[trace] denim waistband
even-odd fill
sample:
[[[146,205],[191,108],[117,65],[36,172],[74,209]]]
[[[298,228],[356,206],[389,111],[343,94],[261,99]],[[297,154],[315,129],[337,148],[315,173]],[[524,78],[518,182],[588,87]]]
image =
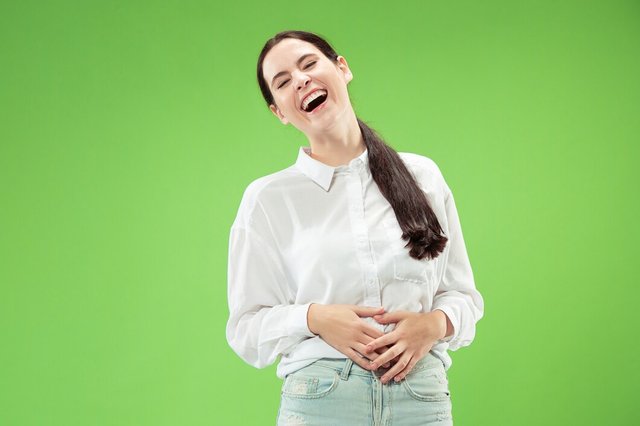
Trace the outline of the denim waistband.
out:
[[[349,358],[344,359],[322,358],[309,365],[320,366],[332,369],[338,372],[342,380],[346,380],[351,375],[365,376],[369,377],[372,375],[381,376],[392,368],[392,366],[388,368],[380,367],[375,371],[368,370],[361,367]],[[420,360],[416,364],[410,373],[417,372],[424,369],[444,367],[444,363],[436,356],[429,352]]]

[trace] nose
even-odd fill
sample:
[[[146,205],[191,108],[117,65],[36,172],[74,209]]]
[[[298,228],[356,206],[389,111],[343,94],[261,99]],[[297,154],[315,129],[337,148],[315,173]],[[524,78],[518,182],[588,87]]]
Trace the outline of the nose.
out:
[[[296,90],[298,90],[299,91],[308,85],[310,81],[310,77],[306,74],[303,73],[296,76],[296,86],[295,84]]]

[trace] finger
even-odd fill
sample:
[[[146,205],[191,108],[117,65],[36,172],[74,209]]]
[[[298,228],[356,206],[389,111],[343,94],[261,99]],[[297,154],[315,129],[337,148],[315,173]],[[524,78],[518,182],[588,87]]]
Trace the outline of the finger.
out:
[[[384,335],[368,343],[365,350],[368,352],[370,351],[374,351],[381,347],[386,346],[390,346],[394,344],[397,340],[397,334],[395,331]]]
[[[398,382],[405,378],[412,370],[415,366],[419,360],[417,356],[413,356],[411,360],[404,370],[403,370],[394,377],[394,381]]]
[[[385,369],[390,367],[392,362],[393,361],[389,361],[383,364],[382,365],[383,369],[384,367]]]
[[[404,348],[400,344],[396,344],[390,348],[373,361],[371,361],[370,366],[372,370],[374,370],[388,362],[392,361],[396,357],[400,355],[404,352]]]
[[[382,336],[386,333],[370,324],[363,321],[360,329],[365,335],[369,336],[374,339]]]
[[[375,315],[384,313],[384,308],[382,307],[367,307],[355,305],[350,305],[350,307],[358,316],[363,317],[370,317]]]
[[[411,360],[412,356],[405,352],[396,363],[393,367],[382,376],[380,380],[382,383],[386,383],[392,379],[396,375],[404,370],[407,366]]]
[[[370,370],[369,369],[369,361],[354,350],[350,348],[348,349],[347,349],[345,354],[351,359],[358,365],[364,369]]]
[[[388,349],[387,345],[383,345],[379,347],[374,349],[373,346],[369,351],[367,345],[373,342],[378,338],[385,336],[385,333],[380,333],[380,335],[375,338],[365,334],[357,334],[354,339],[355,340],[354,344],[360,344],[364,347],[358,349],[364,351],[361,353],[365,355],[368,353],[375,351],[379,353],[385,352],[384,350]],[[385,349],[381,351],[384,347]]]
[[[391,368],[389,367],[393,365],[397,362],[398,357],[397,357],[392,360],[385,363],[380,366],[381,367],[385,369]],[[371,367],[369,368],[372,370],[373,370]]]
[[[395,312],[390,312],[382,314],[374,315],[373,318],[379,323],[383,324],[394,323],[398,322],[403,319],[407,317],[407,312],[403,311],[397,311]]]
[[[357,352],[362,355],[369,360],[374,360],[381,356],[381,353],[374,351],[370,352],[366,352],[365,348],[367,347],[364,344],[356,342],[357,343],[353,344],[353,349]]]
[[[388,346],[384,346],[380,348],[375,352],[378,353],[380,355],[387,351],[389,348]],[[389,367],[391,364],[391,362],[387,362],[382,365],[383,368],[389,368]]]
[[[381,354],[387,351],[388,349],[389,351],[389,346],[383,346],[377,349],[376,350],[377,353]]]
[[[401,354],[397,356],[389,361],[390,363],[395,364],[399,359],[401,355]]]
[[[376,359],[389,349],[386,345],[377,351],[369,352],[365,352],[365,345],[361,344],[356,344],[355,348],[358,353],[362,355],[367,359],[372,361]],[[383,366],[381,367],[388,368],[391,366],[390,362],[387,362],[381,365]]]

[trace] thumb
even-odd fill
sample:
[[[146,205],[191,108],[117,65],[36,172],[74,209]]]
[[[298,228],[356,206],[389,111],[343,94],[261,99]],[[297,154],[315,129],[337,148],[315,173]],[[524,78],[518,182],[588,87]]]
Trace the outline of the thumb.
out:
[[[377,314],[381,314],[385,312],[383,307],[367,307],[354,305],[353,304],[352,309],[358,316],[365,317],[370,317]]]

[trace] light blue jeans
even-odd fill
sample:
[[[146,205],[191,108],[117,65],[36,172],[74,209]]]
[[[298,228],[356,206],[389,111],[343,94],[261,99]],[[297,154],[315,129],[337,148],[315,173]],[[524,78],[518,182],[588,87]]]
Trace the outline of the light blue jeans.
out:
[[[350,359],[336,359],[322,358],[309,365],[286,376],[282,384],[281,401],[277,419],[277,425],[337,425],[341,426],[360,425],[388,426],[421,425],[452,425],[451,402],[446,371],[441,360],[429,352],[401,382],[392,380],[383,385],[380,379],[388,369],[380,368],[375,372],[363,369]]]

